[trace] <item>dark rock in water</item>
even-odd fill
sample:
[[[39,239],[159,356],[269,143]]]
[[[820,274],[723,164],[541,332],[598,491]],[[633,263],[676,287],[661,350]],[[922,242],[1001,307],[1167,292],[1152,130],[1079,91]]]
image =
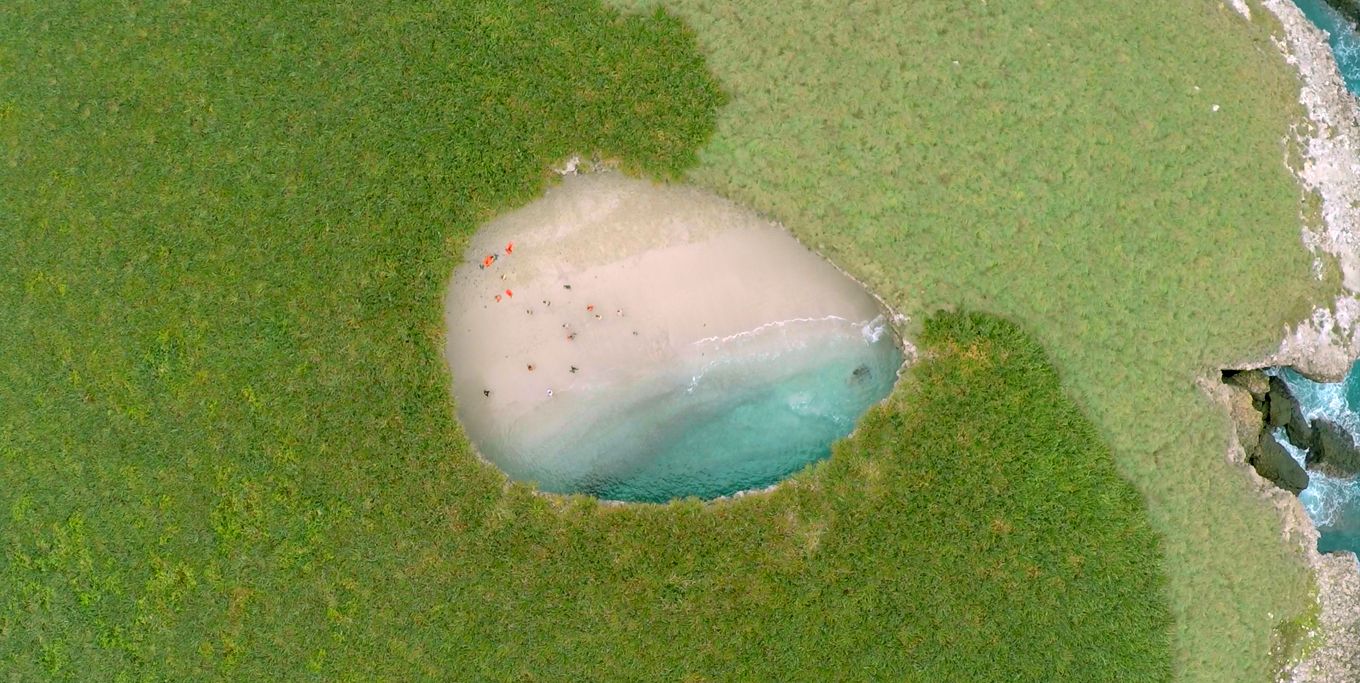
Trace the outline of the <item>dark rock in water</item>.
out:
[[[1272,397],[1272,378],[1260,371],[1224,371],[1223,378],[1228,387],[1228,404],[1238,441],[1242,446],[1246,460],[1259,475],[1285,490],[1297,494],[1309,485],[1309,474],[1271,434],[1271,427],[1276,420],[1287,429],[1292,417],[1291,405],[1297,406],[1281,381],[1282,391],[1275,391],[1276,396]],[[1275,403],[1284,408],[1279,416],[1274,415],[1270,409]]]
[[[1266,407],[1267,398],[1270,390],[1270,378],[1263,370],[1225,370],[1223,374],[1223,381],[1227,384],[1244,389],[1250,393],[1257,408],[1263,413],[1267,412]]]
[[[1267,422],[1271,428],[1284,427],[1289,441],[1295,446],[1301,448],[1309,448],[1313,437],[1312,428],[1305,417],[1301,407],[1285,382],[1280,377],[1270,377],[1267,398],[1268,409]]]
[[[1352,477],[1360,472],[1360,451],[1357,447],[1351,434],[1343,428],[1324,418],[1319,418],[1312,424],[1314,429],[1306,462],[1309,469],[1316,470],[1333,477],[1344,478]]]
[[[1360,25],[1360,0],[1323,0],[1329,5],[1335,9],[1347,19],[1353,26]]]
[[[1297,495],[1301,491],[1309,485],[1309,475],[1268,432],[1262,431],[1255,449],[1251,449],[1248,461],[1262,477],[1274,483],[1281,488]]]
[[[861,381],[867,379],[870,374],[870,369],[867,364],[862,364],[854,369],[852,373],[852,377],[854,380]]]

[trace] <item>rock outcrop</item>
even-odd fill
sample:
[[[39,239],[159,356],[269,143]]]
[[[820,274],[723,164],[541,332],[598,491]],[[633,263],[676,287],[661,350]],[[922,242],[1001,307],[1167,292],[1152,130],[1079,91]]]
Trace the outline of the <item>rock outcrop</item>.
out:
[[[1307,473],[1288,452],[1268,431],[1262,430],[1259,434],[1259,438],[1256,448],[1249,451],[1248,461],[1262,477],[1271,481],[1281,488],[1296,495],[1308,486],[1310,479]]]
[[[1267,422],[1271,428],[1284,428],[1289,441],[1298,448],[1309,448],[1313,437],[1313,429],[1304,415],[1301,407],[1285,382],[1277,376],[1269,377],[1269,389],[1267,395]]]
[[[1238,441],[1243,447],[1249,459],[1254,453],[1259,443],[1259,435],[1265,431],[1264,411],[1255,398],[1249,391],[1243,390],[1231,382],[1227,382],[1230,388],[1228,395],[1230,412]]]
[[[1224,382],[1230,385],[1247,391],[1251,396],[1258,410],[1264,413],[1268,394],[1270,390],[1270,378],[1263,370],[1227,370],[1223,371]]]
[[[1314,431],[1306,461],[1307,467],[1332,477],[1349,478],[1360,474],[1360,451],[1350,433],[1340,426],[1324,418],[1319,418],[1313,423]]]
[[[1223,371],[1223,381],[1230,388],[1229,404],[1238,439],[1245,452],[1246,460],[1259,475],[1279,487],[1296,495],[1309,485],[1309,474],[1272,435],[1273,429],[1284,428],[1289,441],[1301,448],[1308,448],[1315,432],[1304,416],[1301,408],[1283,381],[1260,370]]]
[[[1251,395],[1253,407],[1265,417],[1269,429],[1285,428],[1288,440],[1295,446],[1302,449],[1309,448],[1312,440],[1312,428],[1306,418],[1300,405],[1283,379],[1268,375],[1262,370],[1228,370],[1223,373],[1224,383],[1244,390]],[[1242,442],[1249,443],[1250,439]]]

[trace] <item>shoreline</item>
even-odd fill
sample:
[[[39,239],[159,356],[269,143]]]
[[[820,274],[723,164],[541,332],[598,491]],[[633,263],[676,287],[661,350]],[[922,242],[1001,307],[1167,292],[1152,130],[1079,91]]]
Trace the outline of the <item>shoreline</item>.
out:
[[[1342,273],[1342,291],[1333,302],[1316,306],[1310,316],[1285,333],[1276,352],[1237,365],[1256,367],[1290,365],[1311,377],[1333,381],[1343,378],[1360,352],[1360,201],[1360,107],[1343,82],[1326,35],[1290,0],[1262,0],[1261,5],[1279,21],[1285,36],[1272,38],[1285,60],[1298,73],[1299,99],[1307,117],[1291,130],[1285,142],[1299,145],[1302,164],[1293,168],[1287,153],[1284,162],[1304,190],[1320,198],[1322,226],[1309,226],[1308,216],[1300,215],[1302,245],[1314,254],[1314,273],[1320,277],[1326,257],[1334,258]],[[1317,552],[1318,532],[1298,498],[1261,478],[1248,464],[1234,428],[1229,427],[1228,460],[1247,472],[1261,496],[1279,512],[1283,539],[1297,544],[1316,583],[1318,611],[1316,629],[1304,635],[1317,644],[1277,673],[1287,681],[1360,681],[1360,566],[1353,552]],[[1228,390],[1215,378],[1200,381],[1201,388],[1228,413]]]
[[[918,350],[907,338],[904,327],[910,320],[910,316],[901,313],[861,280],[799,239],[780,222],[759,212],[745,208],[766,222],[782,230],[801,245],[855,283],[876,300],[878,304],[888,315],[887,329],[904,360],[897,368],[893,391],[872,406],[879,407],[890,401],[903,374],[918,358]],[[537,486],[526,485],[531,494],[548,502],[559,510],[578,497],[591,501],[606,509],[630,506],[663,506],[689,499],[678,499],[664,503],[615,500],[576,493],[568,494],[545,491]],[[559,178],[545,187],[545,192],[560,185],[562,179],[572,176],[609,172],[620,173],[613,162],[596,158],[587,161],[577,154],[548,169]],[[767,486],[736,491],[730,494],[698,501],[704,507],[736,501],[745,497],[766,495],[792,482],[796,473]],[[479,463],[491,469],[502,478],[502,490],[506,491],[520,483],[513,479],[484,453],[472,439],[466,437],[466,431],[455,411],[455,419],[463,430],[470,450]],[[859,431],[859,424],[843,439],[852,439]],[[444,348],[440,355],[447,354],[447,330],[445,330]],[[722,197],[724,201],[736,205],[730,198]],[[446,284],[444,290],[448,291],[450,285]],[[818,464],[814,462],[804,468]]]
[[[576,158],[555,170],[565,181],[549,187],[541,198],[488,222],[466,248],[464,260],[446,284],[444,357],[450,367],[457,416],[479,460],[500,470],[507,483],[536,480],[535,494],[568,497],[561,486],[580,474],[625,463],[591,454],[617,451],[597,442],[617,430],[608,419],[596,428],[591,412],[604,392],[624,391],[660,370],[711,365],[720,347],[757,343],[755,332],[798,338],[830,325],[837,329],[862,318],[894,338],[872,344],[901,354],[891,369],[891,388],[915,352],[897,328],[905,319],[859,282],[796,239],[779,224],[719,196],[685,186],[662,186],[615,172],[577,173],[582,164]],[[575,446],[564,451],[549,445],[564,432],[553,425],[597,436],[569,437]],[[779,482],[710,498],[714,501],[772,489]],[[592,497],[604,503],[646,502]]]

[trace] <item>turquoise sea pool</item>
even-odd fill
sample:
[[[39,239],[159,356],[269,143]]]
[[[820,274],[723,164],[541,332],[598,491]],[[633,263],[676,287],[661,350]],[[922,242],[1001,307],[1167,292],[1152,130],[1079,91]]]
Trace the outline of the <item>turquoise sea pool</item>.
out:
[[[891,391],[904,357],[892,332],[881,318],[872,321],[818,320],[775,325],[736,339],[716,341],[685,359],[623,387],[613,386],[568,401],[554,402],[551,410],[536,413],[532,424],[519,424],[479,443],[483,453],[516,480],[535,482],[541,490],[560,493],[581,493],[609,500],[659,502],[691,496],[708,499],[768,486],[829,455],[834,442],[850,434],[861,415]]]

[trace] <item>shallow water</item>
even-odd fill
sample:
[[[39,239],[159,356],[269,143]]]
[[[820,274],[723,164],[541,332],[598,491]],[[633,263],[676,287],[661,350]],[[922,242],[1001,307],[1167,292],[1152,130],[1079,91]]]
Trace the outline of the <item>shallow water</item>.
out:
[[[1340,480],[1310,471],[1310,486],[1300,494],[1300,500],[1320,532],[1318,551],[1347,550],[1360,552],[1360,480]],[[1331,384],[1314,383],[1287,369],[1280,372],[1299,400],[1308,418],[1323,415],[1347,429],[1354,435],[1360,433],[1360,364],[1353,367],[1343,382]],[[1360,35],[1348,21],[1322,0],[1295,0],[1296,4],[1313,23],[1328,33],[1330,44],[1346,85],[1352,93],[1360,92]],[[1288,444],[1281,434],[1276,436],[1299,462],[1303,462],[1304,453]]]
[[[1344,80],[1349,90],[1360,93],[1360,36],[1346,19],[1323,0],[1295,0],[1295,3],[1314,24],[1328,33],[1330,44]]]
[[[626,389],[615,387],[594,390],[537,410],[530,425],[517,425],[479,443],[484,453],[515,479],[536,482],[541,490],[562,493],[583,493],[610,500],[661,502],[686,495],[709,499],[741,491],[765,487],[828,455],[833,442],[849,434],[862,413],[890,392],[903,356],[881,319],[874,321],[819,320],[771,326],[744,338],[706,343],[706,350],[655,376],[642,379]]]
[[[568,177],[538,200],[483,225],[467,247],[467,260],[455,268],[446,295],[446,352],[459,419],[479,451],[513,478],[551,492],[587,494],[610,500],[658,502],[691,496],[707,499],[767,486],[830,454],[832,443],[849,434],[864,411],[890,393],[903,360],[902,349],[886,322],[887,312],[865,289],[767,219],[697,188],[652,184],[613,173]]]

